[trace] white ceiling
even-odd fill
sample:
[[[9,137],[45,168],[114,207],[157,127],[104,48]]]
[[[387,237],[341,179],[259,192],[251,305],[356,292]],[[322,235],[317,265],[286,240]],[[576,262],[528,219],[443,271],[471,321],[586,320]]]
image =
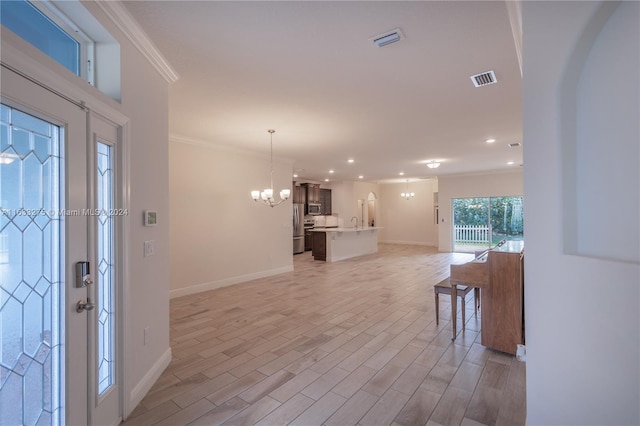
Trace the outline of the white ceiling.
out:
[[[522,81],[506,4],[498,1],[445,2],[313,1],[288,2],[132,1],[123,3],[180,76],[170,87],[170,135],[269,153],[269,128],[274,128],[274,156],[292,159],[300,178],[319,181],[357,180],[361,174],[365,181],[380,182],[456,174],[519,169],[522,162],[522,148],[509,148],[507,144],[522,141]],[[370,37],[400,27],[406,38],[396,43],[377,49]],[[469,76],[493,69],[499,83],[475,89]],[[440,169],[428,169],[423,162],[432,159],[443,160]],[[496,138],[495,144],[486,144],[486,138]]]

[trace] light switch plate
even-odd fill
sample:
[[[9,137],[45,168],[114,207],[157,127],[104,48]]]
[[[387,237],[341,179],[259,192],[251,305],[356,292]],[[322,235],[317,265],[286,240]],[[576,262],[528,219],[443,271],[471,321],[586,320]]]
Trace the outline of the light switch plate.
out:
[[[146,257],[154,255],[154,241],[152,240],[150,241],[145,241],[144,244],[144,257]]]

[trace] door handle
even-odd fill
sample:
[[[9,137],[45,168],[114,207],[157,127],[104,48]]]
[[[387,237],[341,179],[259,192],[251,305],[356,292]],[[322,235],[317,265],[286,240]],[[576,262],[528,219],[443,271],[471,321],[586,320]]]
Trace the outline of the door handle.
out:
[[[95,307],[95,303],[94,303],[89,299],[91,298],[87,298],[87,301],[82,300],[77,303],[76,308],[76,312],[80,313],[83,311],[90,311],[94,309]]]

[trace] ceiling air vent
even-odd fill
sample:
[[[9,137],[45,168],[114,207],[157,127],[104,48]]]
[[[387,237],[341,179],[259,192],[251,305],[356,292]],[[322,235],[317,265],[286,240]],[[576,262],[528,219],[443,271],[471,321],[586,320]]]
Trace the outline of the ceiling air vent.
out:
[[[475,87],[480,87],[492,84],[497,83],[497,79],[493,70],[478,74],[470,77]]]
[[[404,36],[399,28],[395,29],[376,36],[370,38],[378,48],[394,43],[404,38]]]
[[[507,145],[511,148],[514,148],[522,146],[521,145],[521,143],[517,142],[515,143],[510,143]]]

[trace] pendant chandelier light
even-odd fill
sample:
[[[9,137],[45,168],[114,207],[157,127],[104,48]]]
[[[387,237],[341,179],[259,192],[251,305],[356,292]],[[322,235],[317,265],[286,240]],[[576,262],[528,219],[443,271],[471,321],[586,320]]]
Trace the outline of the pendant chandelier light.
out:
[[[407,178],[407,185],[406,183],[407,189],[407,191],[401,193],[401,197],[407,200],[412,199],[415,195],[415,193],[413,192],[409,192],[409,187],[408,185],[409,181]]]
[[[281,199],[277,202],[273,196],[273,133],[275,133],[275,130],[269,128],[270,138],[271,139],[270,146],[270,187],[262,191],[256,190],[251,190],[251,196],[255,202],[262,201],[266,205],[273,207],[285,201],[289,198],[290,194],[290,189],[282,189],[279,194]]]

